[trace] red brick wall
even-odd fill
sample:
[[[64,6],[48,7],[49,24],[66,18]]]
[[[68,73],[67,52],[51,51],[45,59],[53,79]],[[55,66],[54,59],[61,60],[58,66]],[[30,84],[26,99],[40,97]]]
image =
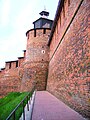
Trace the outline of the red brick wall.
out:
[[[24,71],[23,69],[21,74],[22,78],[22,91],[26,91],[31,89],[33,85],[35,85],[36,82],[36,88],[39,90],[45,90],[46,86],[47,72],[48,68],[49,54],[49,47],[47,46],[48,36],[50,33],[50,29],[46,29],[46,33],[44,35],[44,29],[36,29],[36,36],[34,36],[35,34],[35,30],[33,30],[29,31],[27,39],[26,57],[24,65]]]
[[[18,72],[18,68],[10,68],[12,69],[5,70],[1,72],[0,79],[0,97],[2,97],[6,95],[6,94],[10,92],[14,92],[18,91],[19,93],[20,90],[21,82],[19,78]]]
[[[10,61],[6,62],[5,67],[5,69],[3,70],[1,70],[0,75],[0,98],[5,96],[7,93],[12,92],[20,92],[21,90],[21,85],[22,81],[21,83],[22,79],[23,69],[24,67],[23,66],[26,55],[26,50],[22,51],[24,52],[23,56],[25,57],[18,57],[18,60],[14,61]]]
[[[80,0],[65,0],[64,8],[63,9],[60,15],[59,19],[57,23],[56,29],[53,36],[50,46],[50,56],[48,81],[47,86],[47,90],[63,101],[71,107],[82,114],[83,116],[90,117],[90,0],[83,0],[83,1],[80,7]]]
[[[21,88],[21,84],[20,73],[19,75],[20,71],[19,73],[22,64],[24,60],[23,56],[22,59],[21,57],[18,61],[14,61],[6,62],[5,69],[0,72],[0,98],[6,95],[8,94],[6,93],[13,92],[20,92]],[[17,66],[18,64],[19,66],[20,67]]]

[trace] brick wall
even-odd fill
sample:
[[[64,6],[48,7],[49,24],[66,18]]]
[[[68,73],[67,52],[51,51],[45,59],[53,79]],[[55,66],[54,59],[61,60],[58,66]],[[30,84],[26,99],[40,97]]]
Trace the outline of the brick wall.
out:
[[[21,79],[20,75],[20,71],[22,67],[22,63],[24,62],[24,57],[19,57],[18,60],[14,61],[10,61],[6,62],[5,67],[5,69],[3,70],[1,70],[0,75],[0,98],[4,97],[6,95],[10,92],[20,92],[21,90],[21,81],[20,77]],[[25,56],[25,51],[24,54]]]
[[[24,51],[24,57],[22,57],[18,58],[18,63],[17,66],[15,61],[7,62],[6,63],[5,69],[0,72],[0,96],[4,96],[5,95],[9,92],[16,91],[30,91],[35,84],[38,90],[45,90],[47,86],[47,90],[53,94],[72,108],[74,109],[83,115],[83,116],[90,117],[90,0],[61,0],[62,2],[62,9],[60,9],[60,14],[58,14],[59,18],[56,22],[56,26],[50,43],[50,50],[48,46],[47,47],[48,40],[51,30],[46,28],[47,29],[33,29],[28,31],[27,34],[27,44],[26,51]],[[48,61],[49,63],[49,68],[48,65]],[[48,81],[47,79],[48,76]]]
[[[83,115],[83,116],[90,117],[90,1],[88,0],[82,0],[82,2],[81,4],[80,2],[81,0],[65,0],[64,3],[64,5],[61,12],[58,20],[56,26],[50,45],[50,55],[49,70],[48,77],[47,90],[53,94],[68,105]]]
[[[12,68],[11,68],[7,70],[7,69],[1,72],[0,79],[0,97],[2,97],[6,95],[8,95],[6,94],[10,92],[14,92],[18,91],[19,93],[20,90],[21,82],[19,78],[18,72],[18,68],[13,68],[14,66],[13,65],[15,64],[12,64]]]
[[[45,90],[46,86],[47,73],[48,69],[49,53],[49,47],[47,46],[48,36],[50,33],[50,29],[45,29],[41,28],[43,29],[33,29],[29,31],[27,35],[27,39],[26,58],[24,64],[24,69],[22,71],[22,88],[21,86],[22,91],[27,91],[27,90],[29,91],[36,83],[36,88],[39,90]]]

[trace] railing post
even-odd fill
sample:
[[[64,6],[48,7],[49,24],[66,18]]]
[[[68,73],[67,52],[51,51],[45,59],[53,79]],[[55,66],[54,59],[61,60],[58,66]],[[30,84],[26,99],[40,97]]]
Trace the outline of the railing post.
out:
[[[13,120],[15,120],[15,112],[14,110],[13,116]]]
[[[31,103],[31,98],[30,96],[29,103],[30,105]]]
[[[24,104],[24,100],[22,104],[23,106],[23,120],[25,120],[25,115]]]
[[[28,99],[28,95],[27,97],[27,109],[29,112],[29,108]]]

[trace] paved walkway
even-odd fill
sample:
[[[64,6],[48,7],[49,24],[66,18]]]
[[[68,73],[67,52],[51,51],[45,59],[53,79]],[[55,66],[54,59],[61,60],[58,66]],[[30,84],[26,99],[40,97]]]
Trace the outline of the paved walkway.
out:
[[[76,112],[70,108],[60,101],[55,97],[48,92],[46,91],[37,91],[36,94],[34,106],[32,118],[32,120],[85,120],[85,118],[84,118]]]

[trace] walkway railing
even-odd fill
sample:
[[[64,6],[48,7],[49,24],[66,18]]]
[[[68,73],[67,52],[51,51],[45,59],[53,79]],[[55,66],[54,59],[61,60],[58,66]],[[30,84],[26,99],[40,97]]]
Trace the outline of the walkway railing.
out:
[[[30,97],[32,99],[33,92],[36,90],[34,88],[32,91],[27,94],[24,98],[16,107],[10,114],[6,119],[7,120],[17,120],[16,115],[17,110],[21,107],[22,107],[21,114],[23,114],[23,120],[25,120],[25,109],[24,109],[27,103],[27,110],[29,111]]]

